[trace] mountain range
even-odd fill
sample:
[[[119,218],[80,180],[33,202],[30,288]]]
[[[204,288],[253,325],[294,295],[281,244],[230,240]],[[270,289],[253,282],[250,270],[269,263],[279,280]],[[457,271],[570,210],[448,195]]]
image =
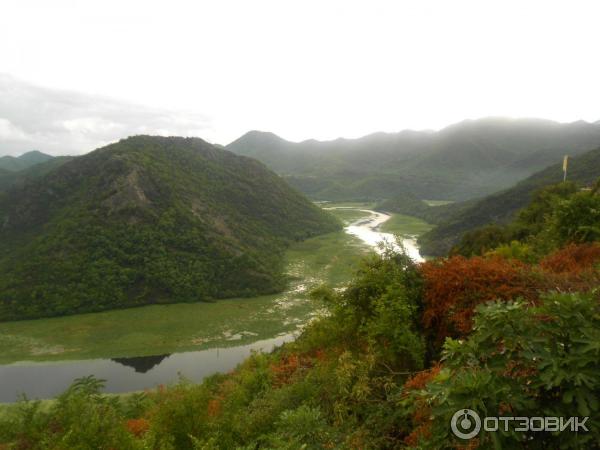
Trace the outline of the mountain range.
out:
[[[8,320],[68,314],[157,303],[210,300],[218,298],[272,293],[282,289],[286,281],[283,272],[283,251],[291,242],[338,229],[340,225],[335,218],[314,205],[259,162],[216,147],[198,138],[135,136],[62,163],[58,166],[0,194],[0,320]]]
[[[419,199],[427,199],[460,201],[484,196],[508,187],[562,158],[566,154],[575,156],[600,146],[600,123],[576,122],[565,124],[539,119],[518,119],[487,118],[460,122],[438,131],[404,131],[397,133],[377,133],[357,139],[340,139],[328,141],[309,140],[297,143],[287,141],[271,133],[251,131],[225,147],[238,154],[256,158],[281,175],[293,186],[313,199],[322,200],[378,200],[389,199],[402,194],[409,194]]]

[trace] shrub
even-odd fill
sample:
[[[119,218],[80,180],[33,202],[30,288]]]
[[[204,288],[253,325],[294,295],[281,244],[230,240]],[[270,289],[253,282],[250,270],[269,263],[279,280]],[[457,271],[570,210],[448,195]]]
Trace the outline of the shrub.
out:
[[[439,347],[446,337],[462,338],[471,331],[473,311],[477,305],[496,299],[507,301],[522,297],[531,301],[537,298],[536,282],[532,277],[527,266],[521,262],[497,257],[492,258],[474,257],[468,259],[461,256],[456,256],[448,259],[425,262],[420,267],[425,282],[423,322],[426,332],[435,347]]]
[[[443,352],[444,369],[421,390],[408,393],[411,403],[417,405],[424,403],[431,405],[431,414],[427,414],[415,427],[427,428],[431,434],[421,436],[420,448],[446,448],[468,444],[454,438],[449,428],[450,419],[457,410],[469,408],[483,416],[544,417],[590,417],[587,423],[590,433],[520,432],[512,430],[508,432],[480,433],[476,443],[481,448],[590,448],[600,441],[600,310],[597,299],[584,295],[552,294],[541,299],[539,305],[532,307],[525,301],[491,303],[479,306],[474,321],[474,331],[465,342],[448,339]]]

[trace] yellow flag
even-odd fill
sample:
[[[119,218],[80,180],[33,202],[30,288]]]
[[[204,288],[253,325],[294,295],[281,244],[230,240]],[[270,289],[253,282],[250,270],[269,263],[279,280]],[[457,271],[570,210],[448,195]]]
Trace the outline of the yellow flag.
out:
[[[568,163],[568,155],[566,155],[564,156],[563,165],[563,171],[565,172],[567,171]]]

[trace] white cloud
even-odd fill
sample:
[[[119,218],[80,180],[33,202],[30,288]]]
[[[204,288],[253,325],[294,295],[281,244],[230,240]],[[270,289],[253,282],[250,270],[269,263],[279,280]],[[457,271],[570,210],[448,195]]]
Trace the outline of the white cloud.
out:
[[[45,88],[18,80],[6,75],[0,75],[0,154],[18,154],[34,149],[54,154],[81,154],[126,136],[138,134],[149,134],[199,136],[210,139],[212,131],[210,120],[206,116],[195,113],[185,113],[156,108],[151,108],[96,95],[90,95],[69,91]]]
[[[0,117],[0,140],[23,141],[27,141],[27,135],[20,129],[12,124],[9,120]]]
[[[130,104],[152,105],[158,110],[210,113],[212,130],[198,125],[194,115],[172,113],[177,126],[163,112],[160,126],[145,123],[145,114],[132,113],[139,129],[154,128],[174,132],[180,130],[226,144],[250,129],[269,130],[291,140],[355,137],[377,131],[395,131],[407,128],[437,128],[467,118],[487,116],[535,116],[561,121],[600,119],[600,60],[597,56],[600,2],[589,0],[416,0],[307,0],[299,2],[275,0],[230,0],[208,1],[170,0],[88,0],[2,0],[0,8],[0,71],[44,86],[90,93],[89,102],[72,101],[59,94],[49,112],[66,109],[74,113],[60,120],[99,116],[93,101],[101,106],[100,119],[120,124],[133,108],[97,99],[102,96],[124,99]],[[9,119],[20,128],[27,118]],[[35,105],[43,111],[46,104]]]

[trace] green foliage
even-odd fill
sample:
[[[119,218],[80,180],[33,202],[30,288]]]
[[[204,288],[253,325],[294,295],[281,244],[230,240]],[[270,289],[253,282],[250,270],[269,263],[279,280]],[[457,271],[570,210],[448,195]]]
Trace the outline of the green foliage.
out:
[[[573,196],[567,200],[559,203],[554,216],[554,229],[558,239],[561,244],[573,242],[575,243],[590,242],[600,240],[600,195],[592,192],[582,192]]]
[[[49,411],[41,411],[39,402],[29,402],[25,399],[12,410],[8,419],[0,423],[0,441],[14,442],[17,448],[40,449],[133,449],[144,448],[126,429],[123,422],[124,414],[118,398],[102,396],[99,393],[103,386],[103,381],[90,376],[76,380],[70,388],[58,398]]]
[[[404,254],[387,249],[383,256],[366,260],[353,281],[344,292],[338,293],[323,290],[315,292],[315,296],[328,303],[338,323],[343,324],[346,336],[351,339],[366,339],[370,346],[385,362],[405,368],[419,368],[423,366],[424,344],[418,333],[419,325],[418,319],[421,306],[422,280],[412,260]]]
[[[592,191],[579,191],[574,183],[562,183],[549,186],[536,192],[530,204],[521,210],[514,221],[504,226],[490,225],[467,232],[451,252],[465,256],[480,255],[488,252],[529,262],[537,261],[543,256],[569,243],[591,242],[600,239],[600,196]]]
[[[198,139],[138,136],[124,140],[65,163],[45,176],[9,192],[0,205],[0,220],[4,225],[0,231],[0,320],[70,314],[155,303],[187,302],[271,293],[281,290],[287,282],[282,274],[284,251],[289,243],[338,229],[340,225],[334,218],[313,205],[258,162],[218,149]]]
[[[497,247],[493,250],[487,253],[486,256],[498,256],[507,259],[515,259],[527,263],[536,263],[537,257],[532,246],[513,240],[508,244],[504,244]]]
[[[475,410],[482,416],[542,417],[590,417],[587,423],[590,433],[555,432],[529,433],[512,431],[491,433],[482,432],[478,437],[481,448],[518,448],[528,441],[527,448],[537,449],[554,448],[581,448],[597,443],[600,438],[600,316],[597,299],[591,296],[555,294],[545,297],[539,306],[531,308],[522,302],[492,303],[478,308],[472,335],[465,341],[448,340],[445,345],[443,360],[445,369],[428,385],[426,391],[415,394],[432,407],[431,438],[424,440],[423,448],[448,448],[455,439],[451,434],[449,426],[451,416],[458,410],[468,408]]]

